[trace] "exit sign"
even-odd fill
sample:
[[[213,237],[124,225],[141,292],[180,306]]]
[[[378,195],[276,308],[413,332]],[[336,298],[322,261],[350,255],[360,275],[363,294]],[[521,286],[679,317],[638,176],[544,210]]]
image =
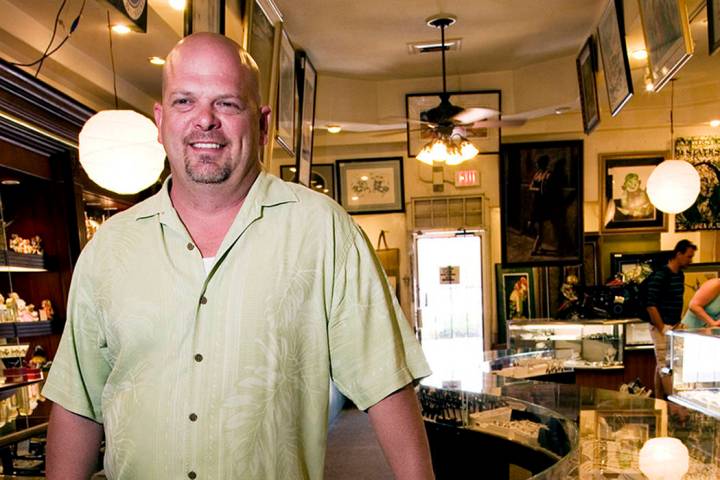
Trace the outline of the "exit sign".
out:
[[[480,176],[478,170],[464,170],[460,171],[455,171],[455,187],[465,187],[476,186],[480,185]]]

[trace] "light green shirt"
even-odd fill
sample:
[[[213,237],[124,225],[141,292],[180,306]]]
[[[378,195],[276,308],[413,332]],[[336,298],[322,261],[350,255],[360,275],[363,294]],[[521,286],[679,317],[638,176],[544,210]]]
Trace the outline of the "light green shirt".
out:
[[[328,391],[330,380],[361,409],[367,409],[394,391],[430,373],[420,348],[391,291],[366,237],[345,212],[327,197],[261,172],[222,243],[210,273],[206,274],[201,256],[172,206],[167,181],[160,193],[107,221],[83,251],[73,276],[64,335],[42,394],[66,409],[104,424],[107,440],[105,467],[110,479],[271,479],[322,478],[327,431]]]

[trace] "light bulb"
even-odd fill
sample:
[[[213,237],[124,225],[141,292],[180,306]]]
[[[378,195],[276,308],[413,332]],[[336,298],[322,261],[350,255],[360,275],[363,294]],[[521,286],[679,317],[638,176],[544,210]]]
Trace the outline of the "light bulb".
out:
[[[668,437],[657,437],[649,440],[644,444],[639,453],[639,470],[650,480],[681,480],[683,476],[689,469],[689,453],[687,448],[679,439]]]
[[[131,32],[131,30],[127,25],[121,24],[116,24],[111,27],[111,28],[115,33],[122,34],[127,34]]]
[[[647,182],[647,194],[652,204],[659,210],[666,213],[680,213],[688,209],[695,202],[700,191],[700,178],[696,169],[689,163],[683,160],[668,159],[662,162],[651,172]]]

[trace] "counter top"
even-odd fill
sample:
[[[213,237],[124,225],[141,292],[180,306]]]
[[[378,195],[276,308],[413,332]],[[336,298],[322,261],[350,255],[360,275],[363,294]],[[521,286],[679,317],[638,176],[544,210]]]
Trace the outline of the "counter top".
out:
[[[534,319],[512,320],[508,321],[509,326],[524,326],[545,325],[552,326],[575,325],[621,325],[639,323],[647,323],[639,318],[631,318],[617,319],[613,318],[599,319],[558,320],[554,318],[532,318]]]

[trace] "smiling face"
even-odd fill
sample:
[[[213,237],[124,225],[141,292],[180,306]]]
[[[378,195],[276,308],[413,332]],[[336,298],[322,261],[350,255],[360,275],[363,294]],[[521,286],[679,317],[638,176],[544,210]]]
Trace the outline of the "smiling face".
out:
[[[162,104],[156,104],[154,110],[160,141],[165,148],[169,160],[174,181],[189,184],[221,184],[229,181],[239,185],[245,177],[259,170],[259,148],[266,142],[269,108],[259,106],[257,71],[252,59],[233,42],[219,35],[209,34],[197,34],[186,38],[169,54],[164,72]]]

